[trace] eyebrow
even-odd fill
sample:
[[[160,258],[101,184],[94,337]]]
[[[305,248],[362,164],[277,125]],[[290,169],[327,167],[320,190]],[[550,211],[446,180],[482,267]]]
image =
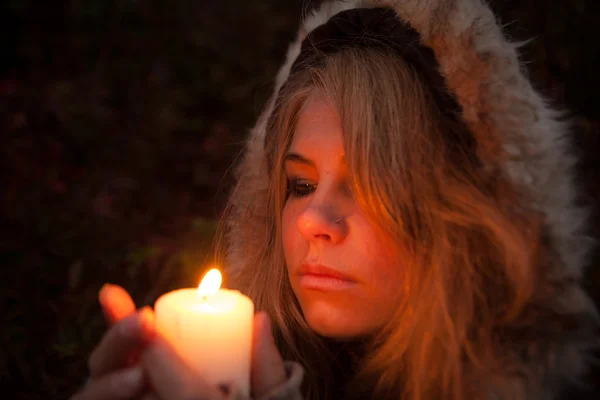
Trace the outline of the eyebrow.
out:
[[[297,153],[289,152],[285,154],[284,161],[284,162],[289,161],[300,163],[306,165],[313,167],[315,166],[312,160],[309,159]],[[346,164],[346,159],[343,155],[340,159],[340,164]]]
[[[299,163],[314,167],[314,163],[309,159],[299,154],[291,152],[289,152],[284,156],[284,161],[290,161]]]

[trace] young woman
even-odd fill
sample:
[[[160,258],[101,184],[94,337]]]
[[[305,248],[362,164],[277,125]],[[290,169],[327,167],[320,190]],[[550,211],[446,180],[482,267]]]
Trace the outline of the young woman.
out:
[[[222,241],[231,280],[269,315],[277,349],[271,340],[268,318],[258,315],[252,381],[254,399],[296,399],[553,399],[585,373],[590,348],[596,345],[597,312],[580,282],[590,244],[582,232],[586,213],[576,204],[570,169],[574,161],[564,137],[568,127],[535,91],[523,73],[516,54],[516,45],[506,41],[490,10],[479,0],[443,0],[361,1],[326,2],[305,21],[278,75],[274,94],[250,136],[226,216]],[[153,388],[142,396],[159,399],[223,398],[227,395],[198,382],[159,341],[138,328],[129,343],[117,334],[121,322],[112,329],[90,360],[94,378],[78,399],[118,398],[96,395],[127,373],[134,374],[138,385],[119,398],[138,398],[142,370]],[[135,309],[126,295],[111,287],[103,292],[107,312],[130,315]],[[108,355],[140,348],[141,365],[122,372]],[[126,317],[139,323],[145,313]]]

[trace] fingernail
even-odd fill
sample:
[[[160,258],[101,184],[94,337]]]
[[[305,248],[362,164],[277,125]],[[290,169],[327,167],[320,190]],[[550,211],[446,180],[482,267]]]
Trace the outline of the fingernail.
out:
[[[143,373],[141,367],[134,367],[124,371],[118,375],[117,389],[120,394],[126,397],[131,395],[139,389],[142,385],[143,377]]]
[[[107,296],[111,289],[114,285],[107,283],[105,283],[101,288],[99,291],[98,296],[99,302],[104,305],[107,299]]]

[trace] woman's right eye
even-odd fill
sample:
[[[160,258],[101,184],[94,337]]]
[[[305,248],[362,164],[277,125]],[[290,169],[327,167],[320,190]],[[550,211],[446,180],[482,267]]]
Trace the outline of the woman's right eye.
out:
[[[306,180],[300,179],[292,179],[287,181],[287,188],[286,192],[293,197],[299,197],[297,198],[308,196],[316,190],[317,185]]]

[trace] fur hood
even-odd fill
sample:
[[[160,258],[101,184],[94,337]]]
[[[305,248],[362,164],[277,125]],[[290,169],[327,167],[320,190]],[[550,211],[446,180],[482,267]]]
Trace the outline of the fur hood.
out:
[[[244,255],[259,247],[264,237],[268,182],[264,151],[265,125],[273,109],[273,101],[299,55],[302,43],[309,33],[342,11],[359,8],[386,7],[394,10],[399,19],[406,22],[419,33],[422,43],[433,51],[449,90],[461,105],[463,121],[476,137],[489,136],[500,144],[509,156],[501,165],[489,165],[493,168],[503,168],[514,182],[528,190],[526,194],[544,217],[548,236],[542,274],[544,281],[529,314],[515,325],[513,334],[502,345],[502,351],[513,356],[513,364],[507,365],[498,387],[490,388],[487,399],[516,398],[519,392],[532,399],[553,399],[562,383],[578,379],[585,372],[590,348],[595,346],[596,309],[580,283],[592,243],[584,234],[587,211],[576,204],[576,191],[572,170],[575,160],[566,138],[568,127],[533,88],[524,73],[517,54],[518,45],[506,39],[492,12],[482,0],[338,0],[324,3],[305,19],[294,42],[290,45],[285,62],[277,76],[273,95],[249,136],[245,153],[237,172],[237,184],[231,198],[231,212],[227,227],[228,247],[226,264],[231,277],[235,282],[235,271],[243,265]]]

